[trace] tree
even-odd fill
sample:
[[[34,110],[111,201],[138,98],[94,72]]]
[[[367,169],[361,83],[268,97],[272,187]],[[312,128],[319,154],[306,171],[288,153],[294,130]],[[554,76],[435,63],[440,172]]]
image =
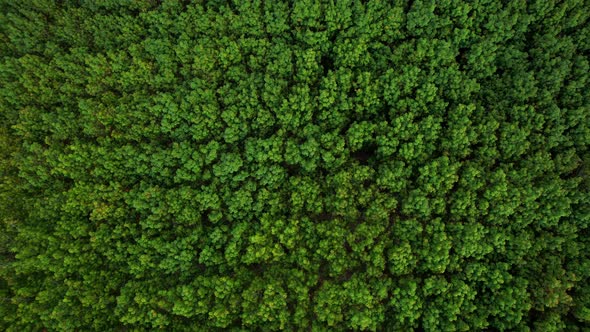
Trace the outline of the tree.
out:
[[[582,331],[590,325],[590,221],[589,4],[584,1],[403,1],[180,1],[29,1],[0,1],[0,327],[4,330],[332,330],[505,330]]]

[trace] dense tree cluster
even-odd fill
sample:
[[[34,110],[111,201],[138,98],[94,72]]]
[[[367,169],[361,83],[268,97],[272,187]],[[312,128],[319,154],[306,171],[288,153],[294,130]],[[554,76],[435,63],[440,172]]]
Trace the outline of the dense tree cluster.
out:
[[[573,331],[590,329],[590,65],[590,3],[586,0],[367,1],[355,0],[120,1],[0,0],[0,280],[2,329],[14,331],[205,330],[311,330],[470,331],[474,330]]]

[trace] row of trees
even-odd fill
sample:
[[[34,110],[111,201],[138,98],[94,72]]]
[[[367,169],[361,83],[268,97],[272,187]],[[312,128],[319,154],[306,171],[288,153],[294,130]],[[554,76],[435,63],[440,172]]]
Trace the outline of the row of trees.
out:
[[[590,5],[584,0],[550,1],[259,1],[99,1],[0,1],[0,160],[1,328],[8,330],[198,330],[227,329],[268,330],[460,330],[580,331],[590,327],[589,187],[590,99],[589,73]]]

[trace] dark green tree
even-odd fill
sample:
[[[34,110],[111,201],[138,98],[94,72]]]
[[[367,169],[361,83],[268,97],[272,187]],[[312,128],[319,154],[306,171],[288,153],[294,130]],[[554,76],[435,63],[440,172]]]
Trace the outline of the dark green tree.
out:
[[[264,1],[260,0],[154,1],[0,0],[0,329],[10,331],[276,330],[509,331],[584,331],[590,329],[590,3],[584,0],[490,1]]]

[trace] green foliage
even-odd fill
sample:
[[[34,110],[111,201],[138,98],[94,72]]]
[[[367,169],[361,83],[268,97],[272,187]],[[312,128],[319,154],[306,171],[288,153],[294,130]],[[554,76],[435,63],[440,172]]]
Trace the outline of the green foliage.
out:
[[[583,331],[590,328],[590,76],[590,6],[586,0],[488,1],[223,1],[104,1],[0,0],[0,326],[2,330],[166,331],[221,330],[563,331]]]

